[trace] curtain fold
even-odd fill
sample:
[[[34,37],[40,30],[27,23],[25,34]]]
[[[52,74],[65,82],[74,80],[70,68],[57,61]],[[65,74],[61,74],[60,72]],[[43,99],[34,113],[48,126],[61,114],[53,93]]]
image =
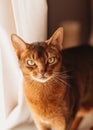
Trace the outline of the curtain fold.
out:
[[[47,1],[45,0],[25,0],[27,1],[19,0],[6,0],[0,0],[0,49],[0,94],[1,99],[0,108],[1,112],[0,117],[0,130],[13,130],[13,129],[17,130],[22,123],[23,124],[27,126],[25,129],[30,130],[32,127],[33,129],[31,122],[32,122],[31,113],[27,104],[26,103],[23,91],[23,78],[19,66],[17,62],[17,58],[14,52],[13,48],[11,44],[11,40],[10,36],[12,33],[16,33],[24,39],[25,41],[30,43],[34,41],[39,41],[46,40],[47,34]],[[24,129],[24,128],[20,127],[20,129]]]
[[[24,38],[25,41],[29,43],[29,42],[32,43],[30,42],[45,40],[47,36],[47,4],[46,0],[25,0],[27,1],[19,0],[12,0],[13,9],[15,22],[17,34]]]

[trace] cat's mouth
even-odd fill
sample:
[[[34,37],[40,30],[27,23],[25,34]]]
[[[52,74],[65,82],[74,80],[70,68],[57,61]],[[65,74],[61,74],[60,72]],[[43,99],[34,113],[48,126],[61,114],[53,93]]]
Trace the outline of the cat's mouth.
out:
[[[32,79],[38,82],[44,83],[48,81],[51,77],[42,76],[38,78],[37,78],[33,76],[31,76]]]
[[[44,80],[48,78],[46,76],[42,76],[41,75],[40,79]]]

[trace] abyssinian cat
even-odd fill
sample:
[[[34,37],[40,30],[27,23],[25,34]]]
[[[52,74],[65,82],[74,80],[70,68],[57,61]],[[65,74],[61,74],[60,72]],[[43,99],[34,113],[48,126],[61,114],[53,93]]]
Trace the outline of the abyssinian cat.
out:
[[[68,49],[63,49],[63,28],[61,27],[57,29],[57,30],[49,40],[42,42],[37,42],[30,44],[28,44],[21,39],[20,37],[15,34],[12,35],[11,40],[12,38],[12,43],[14,47],[19,60],[20,67],[23,73],[24,79],[24,92],[25,96],[33,114],[33,118],[38,129],[39,130],[52,130],[52,128],[55,128],[55,130],[76,130],[77,127],[83,116],[87,113],[93,110],[93,48],[87,45]]]

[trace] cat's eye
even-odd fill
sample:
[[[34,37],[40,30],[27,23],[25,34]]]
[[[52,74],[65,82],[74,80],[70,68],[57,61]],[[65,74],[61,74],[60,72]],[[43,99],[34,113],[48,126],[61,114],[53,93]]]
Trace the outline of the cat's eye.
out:
[[[35,65],[35,62],[32,60],[28,60],[27,63],[28,65],[33,66]]]
[[[53,64],[55,61],[55,57],[52,57],[48,59],[48,63],[51,64]]]

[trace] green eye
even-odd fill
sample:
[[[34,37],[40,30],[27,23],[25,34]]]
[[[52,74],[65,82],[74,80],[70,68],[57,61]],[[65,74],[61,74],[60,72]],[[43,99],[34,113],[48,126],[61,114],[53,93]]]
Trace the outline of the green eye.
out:
[[[53,58],[49,58],[48,61],[49,64],[53,64],[55,61],[55,57],[51,57]]]
[[[33,66],[35,65],[35,62],[32,60],[28,60],[27,63],[28,65]]]

